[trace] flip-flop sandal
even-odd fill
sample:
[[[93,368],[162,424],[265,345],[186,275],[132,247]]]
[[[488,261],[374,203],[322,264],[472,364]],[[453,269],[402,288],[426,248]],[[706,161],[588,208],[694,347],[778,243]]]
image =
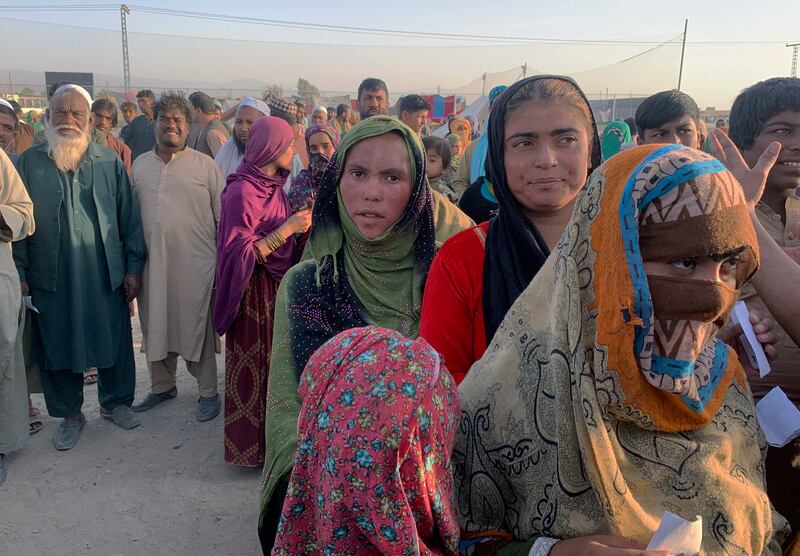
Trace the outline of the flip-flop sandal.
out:
[[[97,369],[87,369],[84,374],[84,384],[88,385],[97,383],[98,379],[98,373]]]
[[[34,408],[32,411],[29,411],[29,434],[32,435],[40,431],[43,427],[43,421],[40,410]]]

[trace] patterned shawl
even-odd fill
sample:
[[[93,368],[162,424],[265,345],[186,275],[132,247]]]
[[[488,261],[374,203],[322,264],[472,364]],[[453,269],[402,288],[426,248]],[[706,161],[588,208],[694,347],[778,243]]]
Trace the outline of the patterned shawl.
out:
[[[723,253],[734,245],[753,254],[741,277],[745,281],[755,267],[757,246],[740,187],[720,163],[702,153],[676,145],[639,147],[620,153],[595,171],[577,202],[571,222],[548,261],[512,307],[483,358],[473,366],[459,390],[463,411],[454,456],[459,517],[464,530],[503,530],[526,542],[540,535],[563,538],[595,534],[614,534],[648,542],[666,509],[688,519],[703,516],[703,554],[777,554],[786,521],[772,510],[765,491],[763,456],[766,444],[756,419],[751,393],[735,353],[712,334],[692,339],[699,355],[676,373],[669,365],[657,369],[653,364],[655,313],[640,252],[656,238],[664,244],[651,252],[671,250],[670,260]],[[669,377],[683,376],[698,388],[683,388]],[[647,228],[652,232],[647,239],[638,235]],[[727,226],[727,237],[717,232]]]
[[[310,138],[317,133],[326,133],[331,139],[334,149],[338,149],[340,141],[339,135],[335,129],[327,125],[321,124],[313,124],[305,131],[305,141],[309,162],[308,169],[303,169],[292,182],[288,195],[292,208],[292,212],[296,212],[308,206],[309,201],[313,202],[316,196],[317,190],[328,164],[329,160],[319,153],[312,154],[310,150]]]
[[[298,424],[299,444],[272,555],[281,556],[300,554],[347,554],[372,555],[393,554],[456,555],[459,532],[452,503],[452,475],[450,457],[460,408],[454,379],[440,363],[438,353],[422,338],[412,341],[389,329],[370,327],[347,330],[335,336],[314,353],[303,372],[300,387],[303,403]]]
[[[297,418],[301,408],[297,387],[300,375],[311,355],[324,343],[343,330],[373,324],[398,330],[406,337],[417,338],[423,285],[437,246],[474,223],[443,196],[429,189],[425,175],[424,149],[418,136],[397,119],[376,115],[357,124],[348,132],[323,177],[313,211],[313,223],[306,254],[311,257],[292,268],[281,283],[277,294],[273,348],[267,395],[266,452],[261,504],[262,522],[277,485],[288,476],[297,443]],[[338,192],[339,181],[348,150],[359,141],[386,133],[396,133],[404,139],[409,152],[413,181],[411,198],[399,220],[382,236],[373,240],[362,239],[342,206]]]
[[[486,162],[486,169],[489,182],[481,185],[483,196],[489,200],[494,196],[499,206],[498,214],[492,221],[487,235],[483,279],[483,303],[485,334],[488,345],[508,310],[537,273],[549,254],[549,248],[536,227],[522,212],[507,183],[504,161],[504,140],[507,105],[518,90],[537,80],[560,80],[570,83],[581,95],[588,107],[589,103],[575,81],[567,77],[542,75],[528,78],[517,82],[502,92],[496,99],[493,106],[488,131],[488,156]],[[593,118],[590,122],[591,160],[590,172],[602,163],[596,123]]]

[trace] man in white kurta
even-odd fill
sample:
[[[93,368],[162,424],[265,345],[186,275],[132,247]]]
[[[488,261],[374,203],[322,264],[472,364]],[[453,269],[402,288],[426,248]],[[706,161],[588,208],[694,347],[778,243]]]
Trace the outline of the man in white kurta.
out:
[[[12,255],[11,242],[23,239],[34,232],[33,204],[15,168],[4,151],[0,148],[0,485],[5,481],[7,474],[6,455],[15,450],[28,438],[28,395],[22,345],[22,337],[24,313],[19,276]]]
[[[134,411],[145,411],[177,395],[176,374],[178,355],[186,361],[187,369],[197,380],[200,394],[197,417],[201,422],[213,419],[219,411],[215,354],[218,342],[211,324],[211,312],[216,260],[216,239],[220,213],[220,195],[225,183],[222,174],[211,158],[187,147],[185,142],[191,117],[190,106],[182,95],[164,94],[156,105],[156,147],[135,160],[132,170],[132,185],[140,206],[143,228],[149,256],[143,275],[143,285],[139,300],[140,316],[148,365],[151,377],[151,393],[133,406]]]

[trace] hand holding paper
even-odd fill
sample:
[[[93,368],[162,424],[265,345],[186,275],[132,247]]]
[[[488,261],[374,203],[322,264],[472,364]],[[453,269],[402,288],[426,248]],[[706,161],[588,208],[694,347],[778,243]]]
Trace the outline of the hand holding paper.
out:
[[[666,550],[677,556],[694,556],[698,554],[701,547],[703,528],[702,516],[696,516],[695,521],[687,521],[676,515],[666,511],[660,524],[647,547],[647,550]]]

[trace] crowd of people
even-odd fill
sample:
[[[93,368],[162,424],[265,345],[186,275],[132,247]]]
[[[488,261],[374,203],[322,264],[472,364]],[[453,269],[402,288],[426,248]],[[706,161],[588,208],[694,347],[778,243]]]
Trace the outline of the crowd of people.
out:
[[[0,100],[0,482],[6,479],[10,455],[44,424],[29,395],[43,392],[48,414],[60,419],[52,438],[56,450],[74,449],[83,431],[84,384],[96,381],[101,415],[124,430],[140,426],[139,414],[175,398],[178,357],[198,383],[197,421],[224,417],[224,460],[235,466],[264,468],[257,532],[265,554],[661,555],[645,548],[665,512],[703,520],[701,554],[800,554],[800,439],[768,447],[754,405],[775,386],[800,403],[800,78],[772,78],[741,91],[729,116],[709,132],[692,97],[678,90],[659,92],[642,102],[633,118],[599,126],[578,83],[567,77],[534,76],[491,90],[486,121],[454,116],[444,122],[446,134],[431,134],[430,105],[419,95],[403,95],[390,117],[388,86],[370,77],[357,88],[358,109],[313,107],[280,96],[244,97],[228,110],[206,93],[138,91],[135,103],[92,98],[81,86],[62,82],[51,87],[43,126],[6,100]],[[773,369],[764,379],[752,365],[731,312],[738,299],[746,301],[755,333]],[[131,318],[141,323],[151,390],[136,394]],[[217,393],[219,338],[225,337],[224,397]],[[126,124],[115,137],[120,112]]]

